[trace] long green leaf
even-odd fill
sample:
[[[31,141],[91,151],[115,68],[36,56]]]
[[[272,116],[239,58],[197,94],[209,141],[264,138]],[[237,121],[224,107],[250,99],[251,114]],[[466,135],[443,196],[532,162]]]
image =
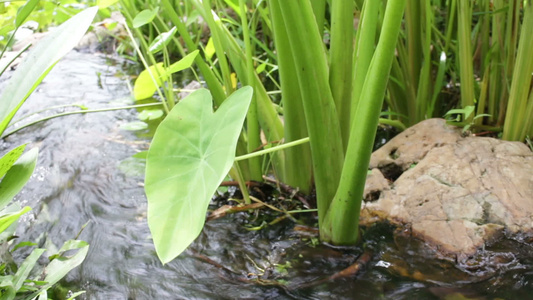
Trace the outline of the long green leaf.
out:
[[[59,59],[69,52],[78,42],[87,30],[99,8],[91,7],[81,12],[61,25],[40,41],[38,45],[29,52],[26,58],[19,66],[4,89],[3,93],[0,96],[0,132],[2,134],[18,109],[56,63]]]
[[[45,249],[37,248],[32,251],[30,255],[26,258],[17,271],[13,279],[13,283],[16,290],[19,290],[35,265],[37,261],[46,250]]]
[[[18,220],[20,216],[31,210],[32,209],[28,206],[27,206],[22,209],[21,210],[5,214],[0,216],[0,233],[1,233],[5,230],[12,224]]]
[[[24,151],[26,144],[23,144],[13,149],[9,152],[0,158],[0,178],[2,178],[16,161],[17,161]],[[1,206],[0,209],[2,208]]]
[[[148,200],[148,222],[153,238],[157,254],[162,263],[167,263],[176,257],[190,245],[202,230],[208,205],[213,194],[230,169],[234,161],[236,144],[252,97],[252,88],[245,87],[233,93],[214,114],[212,98],[208,90],[200,89],[179,102],[160,125],[155,134],[147,156],[145,186],[145,190]]]
[[[46,295],[46,291],[60,280],[66,276],[66,274],[81,264],[87,255],[89,249],[89,245],[87,242],[79,240],[70,240],[65,242],[60,250],[60,254],[65,251],[78,251],[68,256],[62,256],[54,258],[43,271],[42,276],[45,276],[44,280],[46,283],[42,288],[35,292],[29,297],[25,299],[34,299],[38,296],[44,294]]]
[[[170,31],[164,32],[158,35],[152,42],[149,47],[149,52],[153,54],[157,53],[163,49],[171,40],[175,34],[178,28],[174,27],[173,27]]]
[[[34,9],[39,2],[39,0],[30,0],[22,7],[21,7],[16,17],[15,25],[16,27],[20,27]]]
[[[29,151],[20,157],[15,164],[14,163],[0,183],[0,208],[2,208],[9,203],[12,199],[23,187],[29,179],[35,167],[37,159],[38,153],[38,148],[34,148]]]

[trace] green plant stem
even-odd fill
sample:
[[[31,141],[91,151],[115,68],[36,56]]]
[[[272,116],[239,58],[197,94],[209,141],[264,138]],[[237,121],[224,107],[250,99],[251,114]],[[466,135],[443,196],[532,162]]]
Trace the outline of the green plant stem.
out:
[[[392,62],[394,55],[406,2],[406,0],[388,0],[380,38],[363,89],[355,120],[352,121],[352,129],[347,152],[351,154],[345,157],[339,187],[330,206],[320,231],[321,240],[336,244],[345,245],[355,244],[359,238],[358,226],[359,216],[368,167],[376,132],[380,111],[382,106]]]
[[[350,115],[352,86],[351,88],[353,51],[354,46],[353,41],[353,18],[354,4],[353,0],[336,0],[332,2],[330,59],[329,81],[336,108],[343,141],[343,150],[347,147],[350,129]]]
[[[282,17],[280,9],[276,2],[271,2],[269,5],[273,26],[275,45],[278,53],[282,53],[277,58],[279,69],[280,82],[282,93],[282,99],[284,122],[284,137],[286,142],[294,141],[308,136],[303,104],[302,95],[299,88],[296,67],[292,58],[288,35],[287,37],[286,25]],[[281,180],[291,186],[299,188],[303,193],[308,194],[311,192],[312,179],[312,173],[311,154],[309,145],[304,145],[297,147],[292,147],[285,150],[285,165],[284,172],[281,177]]]
[[[311,3],[317,26],[319,33],[320,36],[323,36],[324,28],[325,17],[326,7],[326,0],[312,0]]]
[[[250,40],[250,34],[248,26],[246,0],[239,0],[239,5],[241,16],[241,21],[243,33],[243,38],[245,45],[246,64],[247,74],[244,84],[249,85],[256,90],[256,82],[254,79],[254,71],[255,73],[252,57],[252,46]],[[246,132],[247,134],[247,149],[249,153],[253,151],[261,146],[260,133],[260,129],[258,120],[257,101],[255,96],[252,97],[246,120],[247,124]],[[262,181],[262,175],[261,160],[257,158],[249,160],[250,175],[250,179],[256,181]]]
[[[517,54],[516,62],[513,74],[504,128],[503,139],[521,141],[525,140],[529,130],[527,123],[532,117],[531,111],[528,111],[528,101],[531,88],[533,69],[533,57],[532,53],[533,45],[533,40],[532,36],[533,30],[533,4],[530,0],[524,7],[524,19],[521,31]]]
[[[327,58],[321,37],[316,26],[311,26],[315,22],[312,8],[309,1],[288,1],[270,0],[270,4],[279,6],[281,14],[287,29],[287,35],[290,46],[291,53],[278,53],[279,56],[289,55],[293,58],[296,69],[299,86],[302,96],[307,128],[309,133],[318,207],[319,213],[319,224],[321,224],[337,189],[343,160],[343,149],[341,135],[334,102],[329,85],[329,79]]]
[[[358,105],[360,100],[363,87],[372,58],[375,47],[376,34],[378,23],[379,5],[366,5],[370,3],[366,1],[363,5],[363,9],[360,22],[360,27],[357,33],[356,42],[353,60],[354,65],[352,83],[353,88],[351,97],[352,101],[350,109],[351,110],[350,125],[355,118]]]
[[[458,10],[458,49],[459,51],[457,55],[459,59],[460,78],[461,82],[460,86],[461,94],[461,107],[474,106],[475,104],[474,84],[473,63],[473,57],[471,47],[471,27],[472,5],[470,1],[459,1]]]
[[[33,45],[31,43],[27,45],[15,54],[11,60],[6,62],[5,64],[0,71],[0,75],[2,75],[5,71],[13,62],[16,59],[25,51],[31,46]],[[1,58],[3,57],[3,53],[0,57]]]
[[[148,72],[151,78],[154,85],[158,87],[157,81],[148,64],[143,55],[137,43],[136,42],[134,37],[130,30],[128,25],[124,23],[124,26],[127,32],[130,37],[130,39],[142,62],[145,68]],[[166,113],[168,114],[170,110],[169,109],[168,105],[165,98],[161,92],[159,88],[156,91],[162,101],[163,106]],[[159,74],[155,74],[158,75],[159,78]]]
[[[298,140],[286,143],[266,149],[258,151],[244,155],[238,156],[235,159],[235,161],[239,161],[253,158],[261,156],[270,153],[290,148],[307,143],[311,140],[307,137]]]
[[[99,109],[90,109],[75,111],[67,112],[54,115],[37,120],[19,127],[1,136],[2,139],[17,132],[23,129],[34,125],[38,123],[60,117],[77,114],[93,113],[110,111],[137,108],[150,107],[155,106],[159,106],[163,105],[162,101],[157,103],[153,103],[136,105],[126,106],[115,107]]]

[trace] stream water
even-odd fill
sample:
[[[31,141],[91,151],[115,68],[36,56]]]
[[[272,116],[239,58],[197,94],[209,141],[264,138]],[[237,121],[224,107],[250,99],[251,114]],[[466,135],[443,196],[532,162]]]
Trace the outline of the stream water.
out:
[[[54,119],[28,128],[6,138],[0,145],[1,152],[25,142],[40,149],[38,164],[30,182],[15,199],[34,209],[20,220],[19,240],[37,241],[40,246],[53,249],[76,236],[84,224],[88,223],[79,238],[90,243],[90,251],[84,263],[69,274],[61,283],[65,290],[86,290],[78,299],[496,299],[533,299],[533,249],[530,244],[507,240],[486,250],[471,265],[459,265],[422,258],[419,246],[410,239],[393,238],[392,229],[386,226],[367,229],[364,248],[373,252],[372,260],[359,275],[297,288],[335,274],[352,264],[362,252],[363,248],[333,249],[317,244],[316,239],[297,233],[289,221],[258,231],[247,231],[242,227],[243,215],[229,216],[209,222],[197,241],[177,259],[164,266],[157,260],[146,221],[146,201],[142,185],[143,162],[131,159],[131,155],[148,148],[149,137],[119,129],[121,124],[136,120],[136,110],[121,110],[101,113],[81,114]],[[79,103],[93,109],[130,104],[127,77],[117,76],[118,62],[97,55],[71,52],[60,62],[23,106],[20,113],[25,114],[56,105]]]

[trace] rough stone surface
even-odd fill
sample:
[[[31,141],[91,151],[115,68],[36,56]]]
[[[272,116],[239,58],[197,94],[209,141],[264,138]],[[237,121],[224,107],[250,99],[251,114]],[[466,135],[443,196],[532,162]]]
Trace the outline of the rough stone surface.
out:
[[[386,220],[394,224],[410,227],[413,235],[426,241],[441,253],[459,258],[474,254],[478,248],[500,237],[503,233],[533,235],[533,154],[527,146],[522,143],[503,141],[491,138],[479,137],[462,137],[460,129],[449,126],[441,119],[432,119],[420,123],[407,130],[376,151],[372,156],[371,162],[372,174],[368,177],[365,192],[365,200],[361,214],[361,223],[366,224]],[[387,176],[390,170],[396,170],[398,174]]]

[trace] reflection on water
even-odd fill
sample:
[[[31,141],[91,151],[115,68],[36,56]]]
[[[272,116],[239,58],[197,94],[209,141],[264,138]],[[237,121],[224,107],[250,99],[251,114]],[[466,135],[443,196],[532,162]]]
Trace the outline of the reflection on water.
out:
[[[532,247],[522,244],[521,256],[509,257],[507,246],[492,250],[493,254],[476,259],[471,267],[421,260],[408,242],[393,239],[389,227],[368,230],[366,247],[373,250],[374,258],[365,272],[356,278],[346,278],[300,290],[289,289],[295,286],[329,276],[353,263],[362,249],[336,250],[304,241],[285,223],[257,232],[246,231],[239,224],[239,216],[231,216],[209,222],[195,244],[176,260],[164,266],[157,260],[146,221],[146,201],[142,186],[142,164],[129,158],[134,154],[147,148],[148,139],[119,129],[120,124],[136,120],[136,110],[70,116],[41,123],[11,136],[0,146],[4,150],[24,142],[40,148],[38,166],[29,184],[16,199],[32,207],[33,211],[22,219],[19,240],[32,240],[49,249],[59,246],[64,241],[75,237],[85,223],[89,222],[79,238],[90,242],[90,251],[84,263],[69,274],[63,283],[68,289],[88,291],[80,299],[443,299],[454,293],[476,297],[497,296],[508,299],[525,299],[533,292]],[[59,63],[20,111],[24,114],[55,105],[78,103],[94,108],[125,104],[123,100],[129,93],[125,78],[114,76],[118,68],[108,64],[103,57],[73,52]],[[458,274],[461,281],[447,281],[435,274]],[[198,253],[234,272],[230,272],[198,258]],[[499,264],[485,273],[487,259]],[[289,288],[279,287],[276,282],[287,283]]]

